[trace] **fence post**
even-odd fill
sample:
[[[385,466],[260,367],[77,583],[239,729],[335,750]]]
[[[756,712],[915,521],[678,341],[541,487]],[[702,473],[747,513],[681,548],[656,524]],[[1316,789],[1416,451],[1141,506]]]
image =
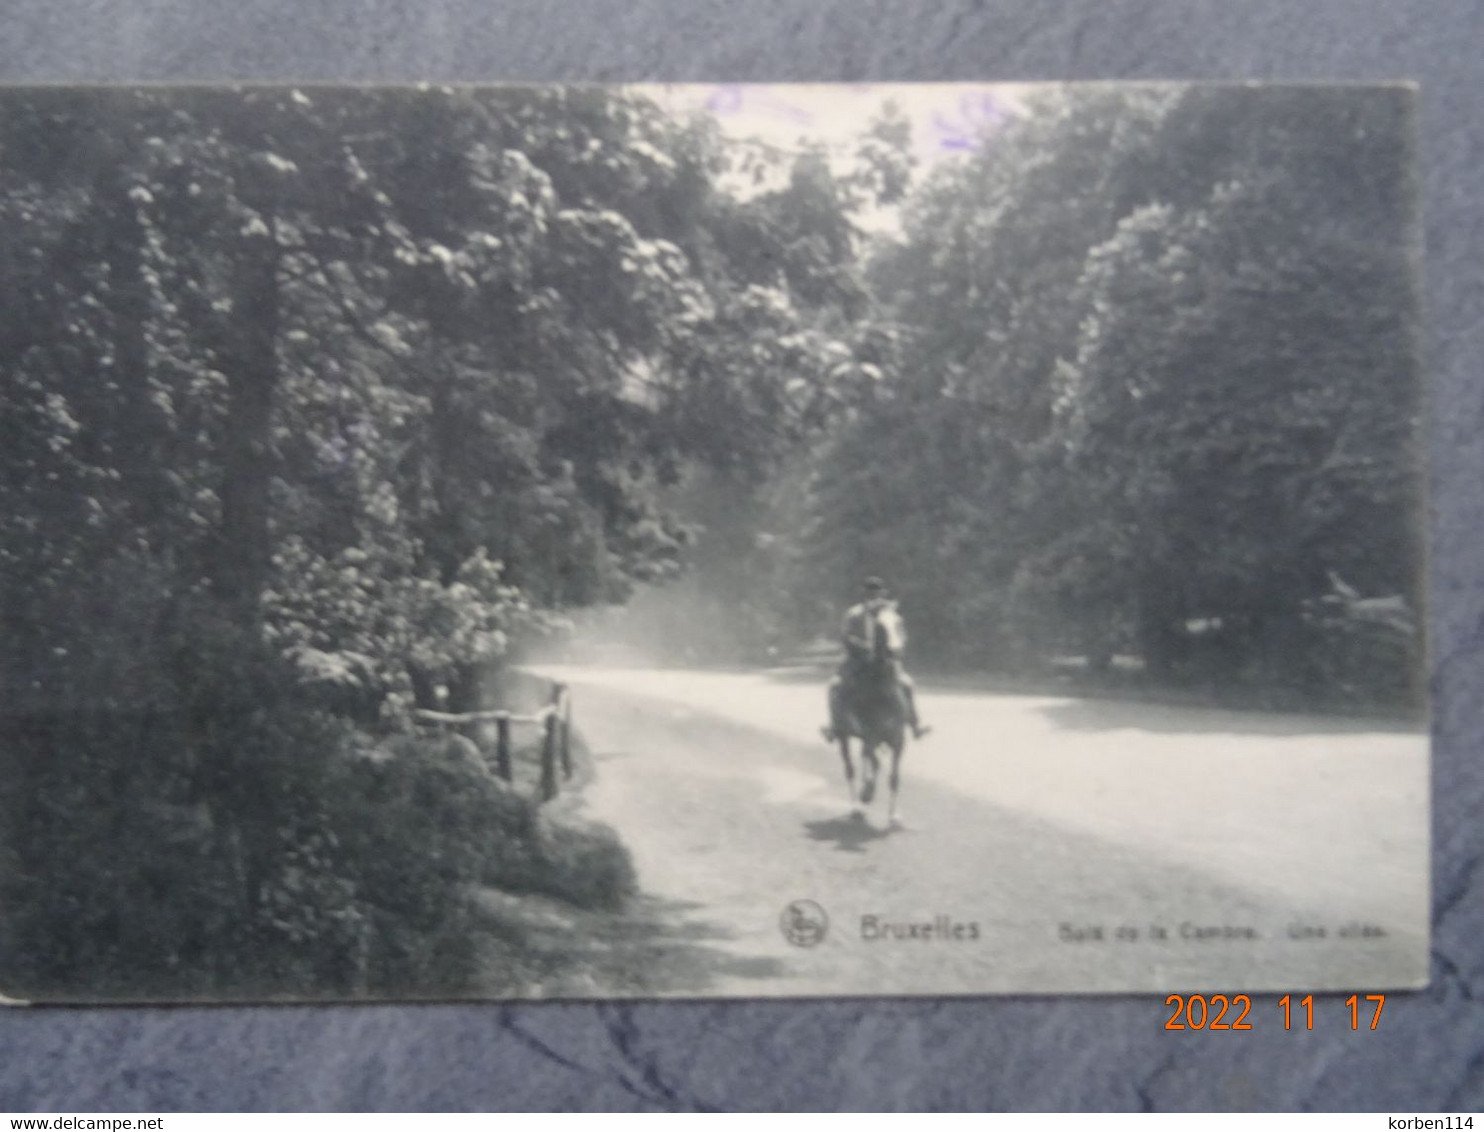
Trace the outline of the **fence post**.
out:
[[[558,720],[556,711],[552,710],[546,716],[542,752],[541,775],[541,793],[542,801],[551,801],[557,796],[558,788],[556,769]]]
[[[496,775],[508,783],[512,781],[511,750],[511,721],[508,711],[496,717],[497,736],[496,753]]]

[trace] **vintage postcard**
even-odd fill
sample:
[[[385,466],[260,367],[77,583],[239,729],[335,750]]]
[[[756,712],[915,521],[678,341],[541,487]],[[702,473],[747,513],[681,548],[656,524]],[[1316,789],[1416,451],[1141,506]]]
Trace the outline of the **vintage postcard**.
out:
[[[1424,985],[1429,955],[1429,844],[1415,92],[1405,86],[1020,85],[5,88],[0,96],[0,991],[12,1002],[264,1001],[1382,990]]]

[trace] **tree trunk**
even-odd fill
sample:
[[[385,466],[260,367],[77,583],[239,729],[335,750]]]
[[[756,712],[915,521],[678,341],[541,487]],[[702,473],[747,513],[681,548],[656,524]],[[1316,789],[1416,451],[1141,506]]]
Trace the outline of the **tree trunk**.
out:
[[[131,187],[122,163],[111,171],[99,194],[105,202],[106,228],[102,252],[109,274],[109,305],[112,322],[113,372],[119,392],[111,408],[107,441],[113,448],[112,460],[125,479],[129,507],[139,526],[153,530],[166,517],[171,490],[165,475],[168,463],[164,457],[160,421],[154,413],[150,385],[149,350],[146,335],[153,311],[144,271],[145,232],[129,194]]]
[[[1175,674],[1181,642],[1176,629],[1178,617],[1177,609],[1162,578],[1147,579],[1139,588],[1137,635],[1147,674],[1156,679],[1169,679]]]
[[[278,378],[276,349],[281,315],[278,274],[280,254],[274,231],[239,242],[234,268],[232,349],[228,369],[228,416],[224,441],[221,527],[213,581],[217,592],[241,624],[255,625],[260,615],[259,604],[271,561],[269,520],[272,467],[272,414]]]
[[[434,674],[418,664],[408,661],[404,666],[412,686],[415,707],[424,710],[447,710],[446,706],[440,699],[437,693],[438,684]]]

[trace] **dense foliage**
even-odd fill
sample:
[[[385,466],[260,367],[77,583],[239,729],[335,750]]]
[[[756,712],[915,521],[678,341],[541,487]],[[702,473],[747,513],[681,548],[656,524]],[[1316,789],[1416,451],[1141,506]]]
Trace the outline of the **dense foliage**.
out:
[[[716,189],[728,159],[707,122],[675,123],[642,98],[614,91],[519,87],[500,91],[11,91],[0,128],[0,269],[9,299],[0,312],[0,672],[5,692],[3,899],[8,990],[120,987],[123,993],[246,993],[284,965],[330,965],[342,984],[397,989],[396,972],[365,949],[364,925],[381,913],[430,938],[455,938],[459,884],[516,852],[490,831],[522,823],[494,806],[437,827],[458,841],[429,873],[426,821],[438,755],[414,742],[395,791],[372,787],[390,735],[408,729],[411,706],[475,708],[516,638],[549,629],[567,608],[622,600],[634,584],[675,574],[688,532],[655,499],[688,468],[707,466],[757,478],[817,414],[837,349],[813,313],[854,305],[838,188],[819,160],[773,158],[779,188],[745,198]],[[191,925],[144,924],[160,901],[187,903]],[[588,880],[551,876],[555,888],[585,892]],[[102,945],[98,916],[118,924],[114,943]]]
[[[919,658],[942,664],[1002,667],[1080,653],[1098,667],[1116,652],[1136,656],[1153,679],[1246,688],[1275,703],[1409,703],[1417,694],[1420,481],[1417,311],[1408,101],[1396,91],[1087,88],[1039,96],[967,161],[941,169],[910,199],[903,238],[879,250],[870,268],[882,320],[900,343],[890,377],[836,431],[812,475],[813,523],[801,541],[806,583],[838,605],[850,579],[866,570],[891,575],[912,621]]]

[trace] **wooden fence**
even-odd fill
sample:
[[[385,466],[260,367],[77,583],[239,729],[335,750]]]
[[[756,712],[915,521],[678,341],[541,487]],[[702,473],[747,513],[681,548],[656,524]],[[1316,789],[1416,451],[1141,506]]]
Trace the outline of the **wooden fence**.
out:
[[[541,767],[539,793],[541,802],[552,801],[559,793],[561,780],[570,779],[573,773],[571,746],[572,707],[570,692],[566,685],[554,682],[548,703],[533,714],[523,715],[500,709],[460,713],[448,713],[416,708],[414,715],[420,721],[446,727],[465,726],[493,722],[496,728],[494,767],[496,775],[507,782],[513,781],[512,754],[512,730],[515,725],[534,725],[542,728]]]

